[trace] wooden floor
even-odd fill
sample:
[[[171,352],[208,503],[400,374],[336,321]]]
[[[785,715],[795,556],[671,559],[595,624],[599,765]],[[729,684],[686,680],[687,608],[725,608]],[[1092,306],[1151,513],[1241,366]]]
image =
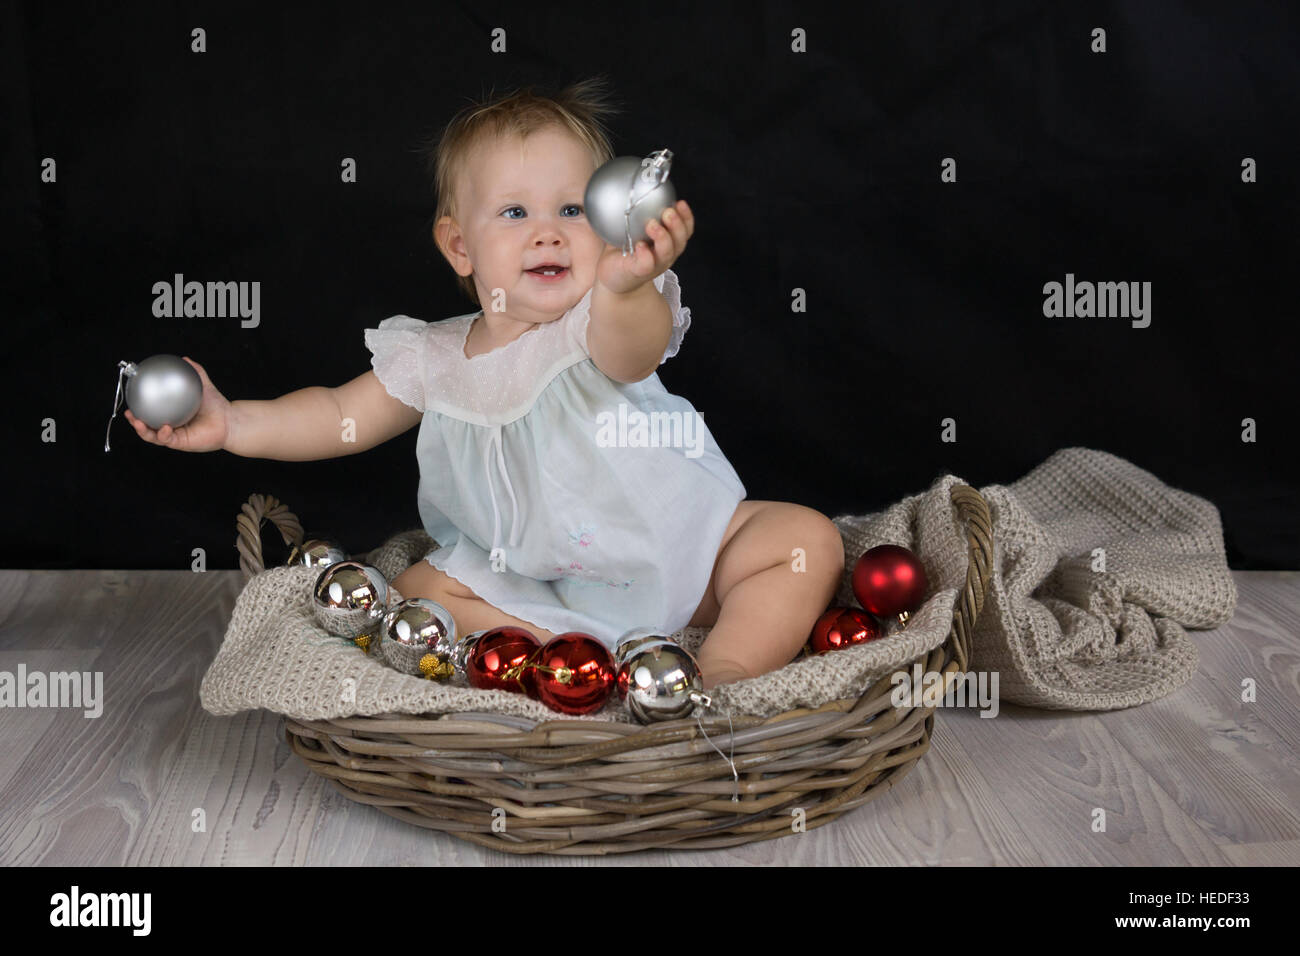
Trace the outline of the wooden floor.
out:
[[[279,718],[263,711],[216,719],[200,709],[198,684],[218,648],[242,582],[238,572],[0,571],[0,671],[102,671],[105,710],[94,720],[73,709],[0,709],[0,863],[7,865],[454,864],[512,866],[797,864],[1300,865],[1300,573],[1237,572],[1239,607],[1231,624],[1213,632],[1192,632],[1202,656],[1197,677],[1168,698],[1126,711],[1091,714],[1031,710],[1004,704],[997,719],[981,719],[975,710],[940,710],[931,750],[896,788],[819,829],[754,845],[718,851],[656,851],[597,858],[511,855],[479,848],[450,836],[413,827],[345,798],[288,750]],[[1093,832],[1094,807],[1106,809],[1106,832]],[[1242,681],[1256,683],[1256,701],[1242,703]],[[204,833],[191,828],[198,808],[207,819]]]

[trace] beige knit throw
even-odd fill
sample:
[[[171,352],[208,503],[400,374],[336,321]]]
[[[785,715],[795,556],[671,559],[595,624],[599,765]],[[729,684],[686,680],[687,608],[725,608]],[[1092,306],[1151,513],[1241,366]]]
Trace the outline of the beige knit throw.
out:
[[[1188,681],[1199,657],[1184,628],[1213,628],[1231,619],[1237,592],[1226,563],[1219,512],[1209,501],[1169,487],[1135,465],[1102,451],[1065,447],[1012,485],[980,488],[993,519],[994,576],[972,639],[971,671],[998,672],[1000,700],[1044,708],[1090,710],[1126,708],[1165,696]],[[520,694],[452,686],[402,674],[314,623],[309,596],[319,568],[272,567],[249,580],[239,596],[223,642],[200,687],[201,703],[214,716],[261,708],[302,720],[394,713],[503,713],[534,720],[587,719],[632,722],[615,694],[603,709],[584,717],[565,717]],[[949,475],[880,513],[834,518],[845,540],[846,570],[835,604],[856,606],[849,580],[858,555],[884,542],[902,545],[916,553],[926,568],[932,593],[904,629],[892,623],[878,641],[793,662],[773,672],[712,689],[716,712],[765,716],[859,695],[875,681],[943,643],[951,626],[954,600],[966,577],[967,541],[949,496],[957,476]],[[421,528],[396,535],[367,557],[390,580],[436,545]],[[672,636],[697,652],[709,629],[688,628]]]

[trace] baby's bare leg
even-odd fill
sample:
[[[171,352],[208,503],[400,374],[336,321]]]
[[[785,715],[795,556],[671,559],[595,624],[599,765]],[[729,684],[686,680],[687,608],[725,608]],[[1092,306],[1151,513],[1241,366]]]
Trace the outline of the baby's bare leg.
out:
[[[784,666],[795,657],[839,587],[844,567],[843,539],[835,525],[822,513],[798,504],[767,501],[765,507],[752,513],[720,552],[714,574],[714,590],[720,606],[717,619],[698,656],[705,688],[721,683],[753,677]]]
[[[470,588],[433,566],[426,560],[420,560],[393,579],[392,584],[402,598],[422,597],[432,600],[446,608],[456,623],[457,634],[462,637],[476,631],[507,625],[511,625],[527,629],[542,645],[556,636],[549,631],[509,615],[477,596]]]

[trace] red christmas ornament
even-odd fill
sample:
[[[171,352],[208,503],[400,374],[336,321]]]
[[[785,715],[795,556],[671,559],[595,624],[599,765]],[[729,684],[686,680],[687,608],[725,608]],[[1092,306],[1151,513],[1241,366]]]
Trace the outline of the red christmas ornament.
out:
[[[538,698],[550,708],[572,715],[589,713],[604,705],[616,682],[616,670],[612,656],[605,645],[589,634],[573,631],[558,635],[542,647],[535,660],[534,675]]]
[[[911,551],[901,546],[886,544],[869,549],[858,558],[852,576],[852,591],[865,610],[881,618],[897,616],[905,624],[909,615],[923,603],[928,584],[925,571],[921,563]]]
[[[504,690],[517,693],[522,692],[535,699],[537,694],[532,670],[526,664],[531,656],[539,650],[541,645],[529,631],[519,627],[506,625],[491,629],[480,636],[466,663],[466,673],[469,683],[475,688]]]
[[[857,608],[834,607],[827,610],[815,623],[810,639],[812,652],[818,654],[872,641],[881,636],[880,628],[875,619],[867,612]]]

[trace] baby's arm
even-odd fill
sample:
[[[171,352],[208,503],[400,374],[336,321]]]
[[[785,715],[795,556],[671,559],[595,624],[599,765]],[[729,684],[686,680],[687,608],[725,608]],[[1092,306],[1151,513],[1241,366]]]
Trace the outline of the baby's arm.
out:
[[[653,278],[668,269],[684,249],[694,230],[694,216],[684,199],[679,201],[646,226],[653,247],[644,240],[637,241],[635,255],[624,256],[619,248],[607,245],[598,263],[597,280],[593,288],[587,334],[588,349],[594,364],[608,376],[618,382],[629,383],[641,381],[657,369],[672,337],[674,325],[672,311],[667,301],[654,285]]]
[[[224,449],[239,456],[287,461],[305,461],[327,459],[363,452],[405,432],[421,422],[423,413],[389,394],[372,369],[336,388],[311,386],[268,401],[237,401],[232,403],[230,430]]]
[[[597,282],[592,293],[587,341],[593,363],[610,378],[621,383],[640,382],[656,370],[672,334],[673,323],[671,310],[666,300],[651,281],[638,288],[628,293],[615,293]]]

